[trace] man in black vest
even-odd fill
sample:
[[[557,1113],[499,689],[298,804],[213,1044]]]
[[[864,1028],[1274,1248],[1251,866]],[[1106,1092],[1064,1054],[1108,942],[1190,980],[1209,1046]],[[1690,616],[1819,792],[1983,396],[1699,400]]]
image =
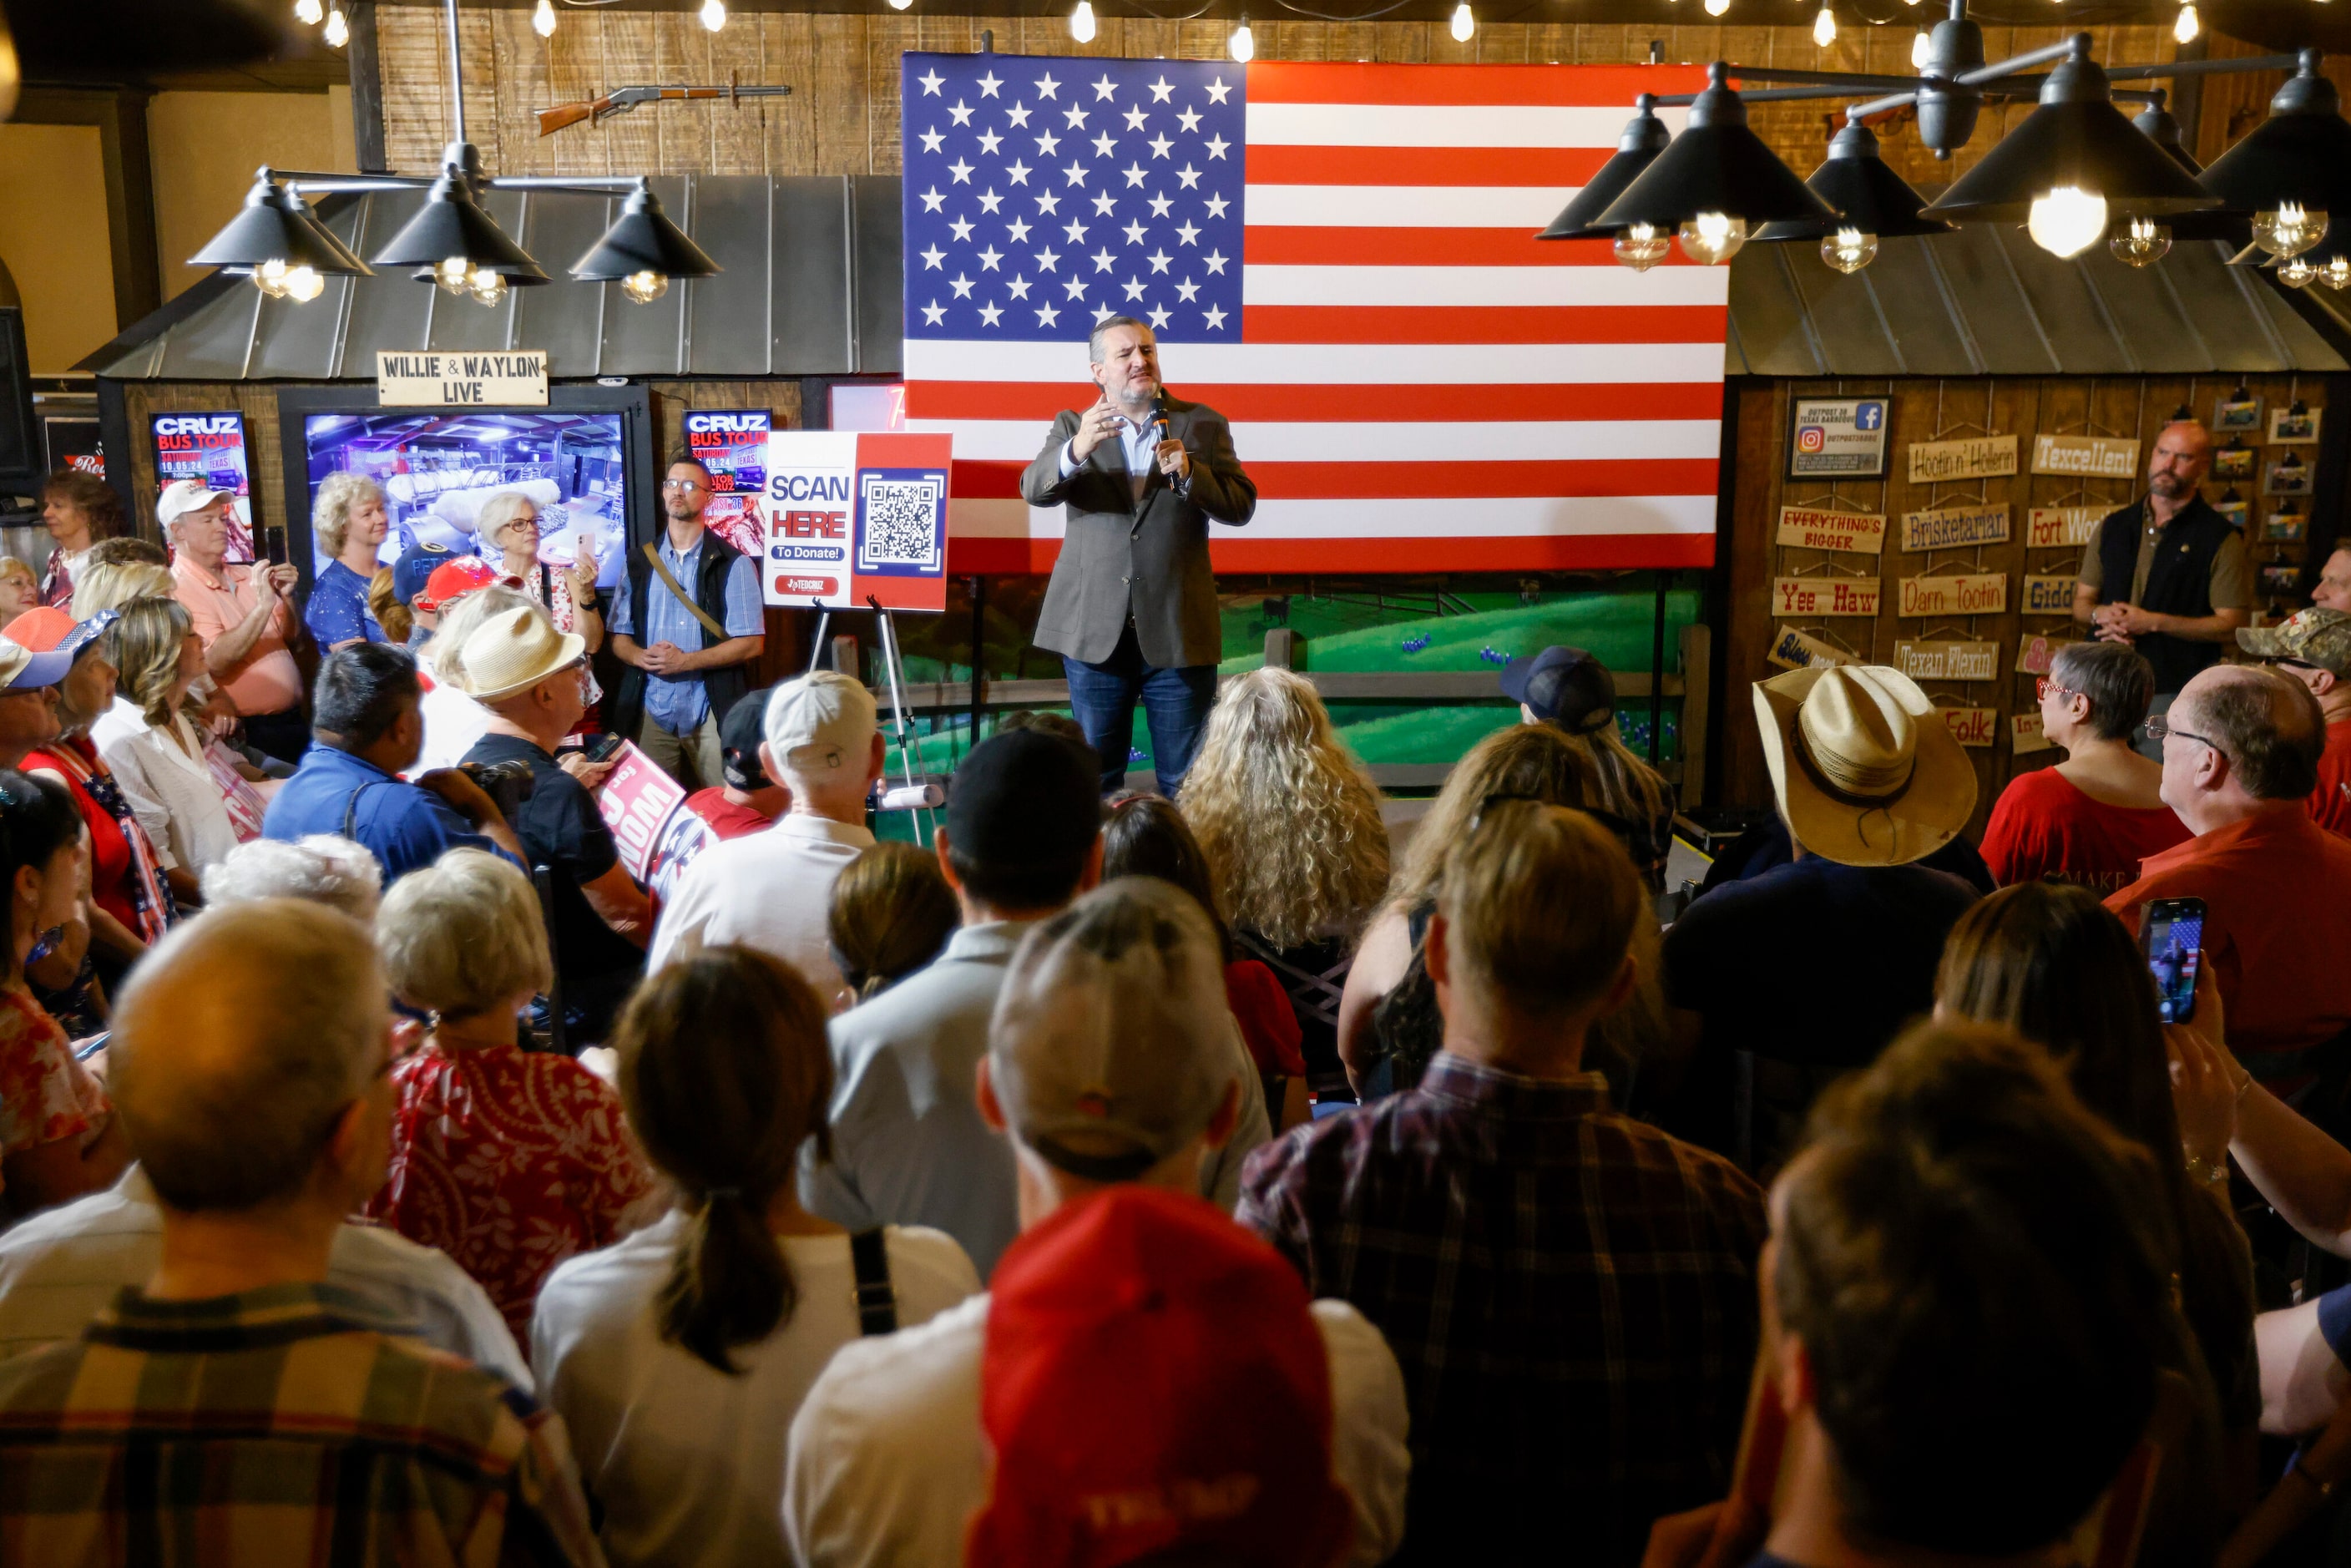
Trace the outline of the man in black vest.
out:
[[[611,729],[634,740],[653,760],[692,789],[716,787],[724,783],[720,727],[729,708],[749,689],[747,664],[758,658],[764,647],[764,610],[756,563],[705,530],[702,518],[711,494],[711,474],[698,459],[682,455],[671,462],[661,491],[667,528],[658,547],[643,546],[630,554],[610,622],[611,652],[629,668],[611,710]]]
[[[2080,565],[2073,617],[2096,638],[2134,645],[2155,671],[2156,693],[2149,716],[2160,716],[2189,678],[2218,661],[2238,628],[2249,624],[2253,602],[2244,541],[2222,517],[2200,497],[2198,486],[2210,465],[2212,437],[2199,421],[2185,420],[2165,424],[2152,448],[2147,497],[2105,517],[2093,534]],[[2135,737],[2142,752],[2159,757],[2159,743]]]

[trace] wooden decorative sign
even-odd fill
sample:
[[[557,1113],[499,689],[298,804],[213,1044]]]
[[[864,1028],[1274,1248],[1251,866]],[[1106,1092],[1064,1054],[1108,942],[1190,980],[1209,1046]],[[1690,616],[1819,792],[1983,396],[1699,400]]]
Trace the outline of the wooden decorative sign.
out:
[[[1880,610],[1883,585],[1876,580],[1833,578],[1780,578],[1775,580],[1773,591],[1773,614],[1792,618],[1841,617],[1876,617]]]
[[[1781,627],[1767,653],[1767,662],[1779,667],[1792,669],[1858,663],[1853,655],[1792,627]]]
[[[2027,548],[2036,549],[2077,548],[2087,545],[2099,523],[2114,508],[2100,507],[2031,507],[2028,521]]]
[[[2071,615],[2077,579],[2071,574],[2027,575],[2023,580],[2023,599],[2021,608],[2022,613],[2029,615]]]
[[[1882,515],[1784,507],[1781,510],[1776,542],[1782,546],[1854,553],[1881,554],[1884,546],[1887,518]]]
[[[2011,718],[2011,748],[2015,755],[2023,755],[2053,748],[2054,743],[2047,739],[2043,732],[2042,716],[2037,707],[2031,712],[2015,714]]]
[[[1941,716],[1953,737],[1962,747],[1986,748],[1993,747],[2000,727],[1998,712],[1991,708],[1973,707],[1962,708],[1938,706],[1935,711]]]
[[[2048,674],[2055,652],[2079,639],[2046,634],[2026,634],[2021,638],[2015,673],[2040,675]]]
[[[1993,642],[1929,641],[1898,641],[1896,645],[1896,667],[1913,680],[1967,681],[1987,681],[1998,678],[2000,672],[1999,645]]]
[[[1908,479],[1911,484],[1942,483],[2014,475],[2018,472],[2017,435],[2011,434],[1945,441],[1912,443],[1907,449]]]
[[[2139,446],[2137,441],[2084,435],[2043,434],[2036,436],[2032,470],[2032,474],[2108,478],[2130,478],[2138,474]]]
[[[546,406],[549,401],[546,353],[542,350],[501,352],[378,352],[379,402],[384,407],[431,406]]]
[[[2002,573],[1909,577],[1900,580],[1896,615],[1902,617],[1962,616],[2001,613],[2006,610],[2007,579]]]
[[[2005,542],[2010,537],[2011,509],[2005,503],[1995,506],[1943,507],[1905,513],[1902,517],[1901,549],[1913,552],[1963,548],[1982,544]]]

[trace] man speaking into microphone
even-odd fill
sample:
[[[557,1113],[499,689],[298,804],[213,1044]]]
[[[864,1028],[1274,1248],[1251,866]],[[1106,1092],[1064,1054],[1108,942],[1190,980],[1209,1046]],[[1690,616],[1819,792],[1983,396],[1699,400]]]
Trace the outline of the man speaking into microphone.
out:
[[[1100,758],[1105,793],[1123,786],[1138,696],[1148,721],[1159,790],[1172,799],[1195,754],[1215,695],[1221,637],[1206,524],[1246,525],[1255,511],[1256,487],[1237,462],[1227,421],[1211,409],[1165,395],[1151,326],[1132,317],[1113,316],[1096,324],[1090,340],[1091,371],[1102,395],[1091,409],[1061,413],[1040,455],[1022,474],[1021,493],[1029,507],[1066,507],[1066,533],[1041,609],[1035,643],[1063,656],[1073,713]]]

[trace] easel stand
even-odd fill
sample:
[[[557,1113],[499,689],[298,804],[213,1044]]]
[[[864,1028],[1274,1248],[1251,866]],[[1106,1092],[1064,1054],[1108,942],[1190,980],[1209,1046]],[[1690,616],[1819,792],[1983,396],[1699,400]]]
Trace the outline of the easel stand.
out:
[[[869,595],[866,601],[876,616],[883,669],[893,707],[893,732],[900,749],[902,776],[907,788],[918,787],[926,776],[926,769],[920,769],[920,737],[908,727],[904,693],[904,682],[893,612],[880,603],[875,596]],[[830,629],[831,609],[821,609],[807,674],[815,673],[822,664]],[[916,810],[923,842],[929,843],[935,829],[934,813],[925,807]]]

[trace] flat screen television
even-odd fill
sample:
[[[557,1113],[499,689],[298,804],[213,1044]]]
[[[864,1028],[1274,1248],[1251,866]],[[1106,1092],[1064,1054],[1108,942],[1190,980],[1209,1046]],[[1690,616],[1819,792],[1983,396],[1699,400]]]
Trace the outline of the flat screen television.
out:
[[[280,392],[280,423],[288,502],[287,556],[313,578],[326,565],[308,527],[318,487],[337,472],[360,472],[376,480],[385,493],[390,528],[379,559],[385,565],[419,542],[496,559],[498,549],[476,534],[475,519],[491,499],[517,490],[537,504],[543,560],[551,565],[569,564],[580,532],[593,534],[603,588],[620,580],[626,551],[650,534],[653,485],[647,398],[639,388],[557,387],[545,408],[386,409],[361,404],[344,388],[295,388]]]

